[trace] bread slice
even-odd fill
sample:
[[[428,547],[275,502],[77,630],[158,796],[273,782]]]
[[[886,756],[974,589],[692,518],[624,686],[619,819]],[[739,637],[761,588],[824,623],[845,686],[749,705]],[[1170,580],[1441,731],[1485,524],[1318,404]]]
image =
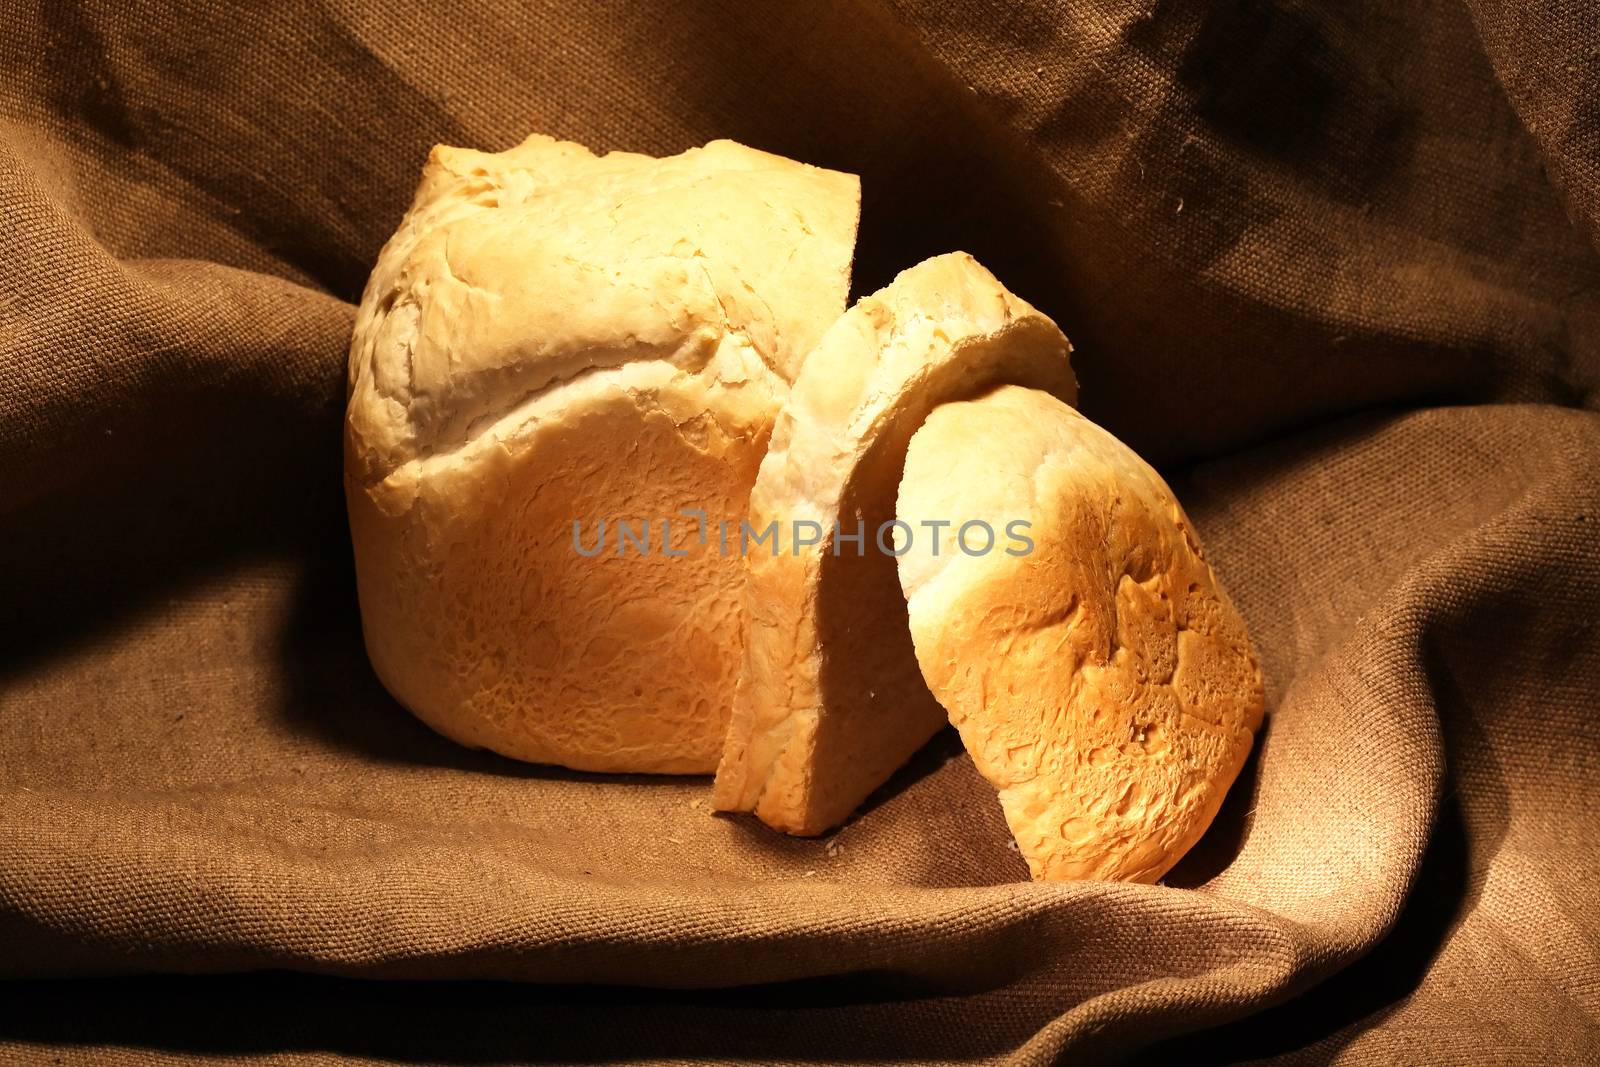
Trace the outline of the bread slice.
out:
[[[1156,881],[1200,838],[1245,760],[1263,715],[1263,680],[1243,622],[1210,568],[1189,520],[1161,477],[1122,443],[1053,396],[1027,388],[1001,387],[980,398],[938,407],[912,438],[899,491],[898,516],[913,525],[930,516],[952,521],[937,543],[925,538],[898,560],[921,674],[956,726],[979,771],[997,788],[1007,821],[1035,878]],[[998,531],[998,549],[979,553],[986,540],[982,526],[971,526],[960,545],[961,525],[980,520]]]
[[[752,811],[767,824],[793,834],[817,834],[837,825],[944,723],[944,714],[922,680],[913,652],[894,557],[876,544],[879,528],[892,520],[905,449],[913,431],[937,404],[975,394],[997,382],[1018,382],[1050,390],[1069,401],[1076,397],[1067,341],[1051,320],[1008,291],[971,256],[957,252],[925,261],[901,273],[887,288],[862,299],[829,329],[800,372],[788,406],[780,416],[750,499],[750,528],[759,535],[775,522],[779,551],[751,543],[747,557],[747,631],[734,711],[715,785],[715,806],[724,811]],[[860,544],[834,536],[864,534]]]
[[[379,258],[358,312],[351,349],[346,438],[346,487],[365,637],[375,671],[398,700],[442,734],[516,758],[599,771],[707,773],[717,765],[737,677],[742,629],[742,563],[703,537],[706,523],[741,519],[772,425],[806,353],[844,309],[859,203],[859,181],[721,140],[664,160],[622,152],[597,157],[581,146],[536,135],[502,154],[440,147],[429,156],[414,203]]]

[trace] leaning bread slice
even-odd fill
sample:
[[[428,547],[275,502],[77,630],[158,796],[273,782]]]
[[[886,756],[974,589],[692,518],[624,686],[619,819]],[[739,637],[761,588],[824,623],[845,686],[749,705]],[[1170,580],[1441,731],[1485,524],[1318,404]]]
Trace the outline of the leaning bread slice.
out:
[[[905,450],[912,432],[938,403],[973,395],[996,382],[1020,382],[1075,399],[1068,343],[1053,322],[1007,290],[970,256],[958,252],[921,262],[857,304],[831,327],[808,358],[774,432],[750,499],[749,530],[772,537],[747,544],[746,640],[733,714],[715,785],[715,804],[719,810],[750,811],[776,829],[800,835],[821,833],[841,822],[944,723],[944,714],[922,680],[910,641],[896,570],[891,524]]]
[[[899,491],[898,518],[914,525],[931,516],[951,521],[938,541],[919,541],[898,561],[918,662],[981,773],[997,787],[1006,818],[1035,878],[1100,878],[1154,882],[1203,834],[1249,752],[1263,713],[1262,679],[1244,624],[1213,573],[1186,515],[1161,477],[1121,442],[1054,397],[1035,390],[1003,386],[980,398],[937,408],[912,438]],[[986,552],[986,526],[1000,532],[995,548]]]
[[[365,639],[376,674],[399,701],[442,734],[516,758],[597,771],[709,773],[720,755],[739,665],[743,567],[704,537],[705,525],[742,518],[773,421],[806,352],[844,309],[859,200],[858,180],[721,140],[664,160],[622,151],[598,156],[579,145],[536,136],[502,153],[435,148],[413,205],[379,258],[355,321],[346,430],[346,489]]]

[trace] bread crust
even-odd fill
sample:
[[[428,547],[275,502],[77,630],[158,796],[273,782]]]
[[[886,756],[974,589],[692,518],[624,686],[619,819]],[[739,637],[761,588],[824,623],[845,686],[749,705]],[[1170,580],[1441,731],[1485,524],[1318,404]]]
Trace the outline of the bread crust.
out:
[[[736,680],[742,631],[741,564],[698,537],[685,508],[704,512],[709,523],[742,517],[771,426],[807,351],[843,309],[859,202],[858,180],[723,141],[662,160],[625,152],[596,156],[581,146],[537,136],[502,154],[438,147],[429,158],[414,204],[380,257],[364,295],[352,340],[345,448],[346,490],[366,643],[377,675],[402,704],[446,736],[520,759],[599,771],[707,773],[716,767]],[[619,553],[615,534],[620,521],[651,523],[652,548]],[[595,544],[602,521],[611,533],[605,551],[591,558],[575,548]],[[665,555],[662,520],[681,555]]]
[[[900,569],[918,663],[981,773],[996,787],[1009,825],[1035,878],[1157,881],[1201,837],[1244,762],[1263,717],[1263,681],[1244,623],[1210,567],[1189,519],[1159,475],[1114,437],[1059,400],[1036,390],[1003,386],[982,397],[937,408],[912,438],[899,493],[898,515],[907,522],[934,514],[954,521],[1027,519],[1034,551],[968,556],[948,535],[936,557],[928,547],[901,557]]]
[[[1067,341],[1051,320],[1011,293],[969,255],[951,252],[905,270],[886,288],[861,300],[831,327],[809,358],[779,419],[750,498],[750,526],[758,531],[775,522],[785,532],[798,522],[814,522],[826,532],[817,545],[803,547],[784,541],[778,555],[755,551],[747,557],[747,632],[734,709],[715,787],[718,810],[753,812],[768,825],[792,834],[815,835],[839,824],[945,722],[945,715],[922,681],[910,640],[894,559],[873,545],[879,525],[892,520],[902,463],[911,433],[936,404],[981,392],[997,381],[1024,382],[1075,398]],[[833,538],[836,522],[848,533],[859,520],[867,534],[864,553]]]

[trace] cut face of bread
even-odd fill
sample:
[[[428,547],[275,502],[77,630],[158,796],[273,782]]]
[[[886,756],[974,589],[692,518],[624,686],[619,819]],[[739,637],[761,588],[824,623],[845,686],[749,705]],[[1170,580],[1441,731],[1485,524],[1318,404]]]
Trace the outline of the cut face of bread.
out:
[[[880,549],[876,534],[894,518],[895,496],[910,435],[937,404],[977,394],[996,382],[1019,382],[1075,399],[1068,342],[1052,321],[1009,292],[970,256],[958,253],[932,258],[901,273],[888,287],[861,300],[831,327],[808,358],[777,425],[750,498],[749,525],[758,534],[776,523],[779,551],[752,543],[747,554],[747,634],[734,711],[714,789],[717,809],[752,812],[774,828],[796,834],[819,834],[842,821],[946,721],[923,681],[913,652],[893,554]],[[862,542],[844,541],[838,534],[863,534]]]
[[[979,398],[935,409],[911,441],[899,492],[898,515],[910,524],[932,516],[953,521],[936,544],[926,539],[898,560],[916,653],[924,677],[958,729],[978,769],[998,790],[1006,818],[1035,878],[1156,881],[1200,838],[1245,759],[1263,715],[1263,683],[1243,622],[1212,572],[1185,514],[1160,476],[1119,441],[1056,398],[1035,390],[1005,386]],[[981,521],[1001,531],[1014,520],[1025,520],[1032,551],[1001,535],[1002,550],[971,554],[957,542],[963,523]],[[984,544],[982,526],[965,532],[968,550]]]
[[[597,157],[581,146],[537,136],[502,154],[438,147],[429,158],[414,204],[381,254],[362,301],[351,348],[346,438],[346,487],[366,643],[379,679],[413,713],[449,737],[518,758],[598,771],[709,773],[720,753],[740,660],[743,564],[701,533],[742,517],[772,425],[806,353],[844,309],[859,201],[858,180],[722,141],[663,160],[622,152]]]

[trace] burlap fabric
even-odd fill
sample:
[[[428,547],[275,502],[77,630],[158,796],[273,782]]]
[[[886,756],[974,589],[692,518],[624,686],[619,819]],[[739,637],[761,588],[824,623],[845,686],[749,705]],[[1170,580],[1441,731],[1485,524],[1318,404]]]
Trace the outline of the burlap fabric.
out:
[[[1600,1057],[1600,388],[1600,11],[1578,1],[1360,2],[498,4],[8,2],[0,38],[0,940],[0,1023],[5,1058],[97,1060],[278,1054],[411,1060],[1091,1061],[1095,1059],[1590,1063]],[[343,367],[353,302],[434,141],[500,148],[537,129],[608,147],[670,152],[720,135],[864,176],[859,292],[929,253],[966,248],[1059,321],[1076,342],[1086,410],[1169,470],[1256,637],[1270,677],[1270,727],[1216,827],[1162,887],[1027,883],[992,794],[946,735],[834,838],[799,842],[707,813],[708,781],[598,778],[519,765],[454,747],[410,719],[374,682],[361,647],[338,476]]]

